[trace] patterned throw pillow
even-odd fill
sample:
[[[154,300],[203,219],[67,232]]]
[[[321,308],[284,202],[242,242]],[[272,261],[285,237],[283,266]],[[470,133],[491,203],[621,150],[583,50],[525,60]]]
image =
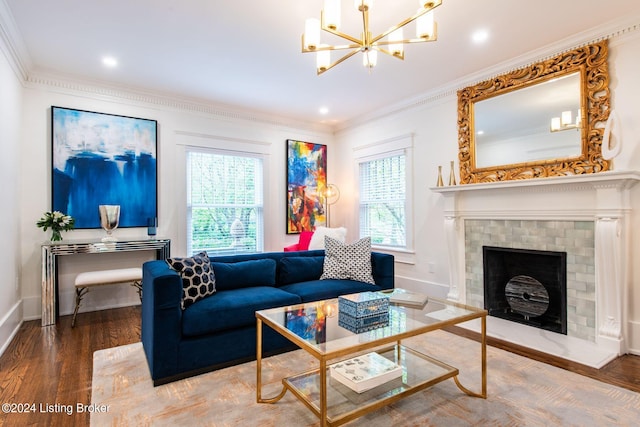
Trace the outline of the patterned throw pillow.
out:
[[[196,302],[216,292],[214,271],[211,266],[209,258],[206,252],[202,252],[191,257],[179,258],[171,258],[167,260],[171,268],[181,274],[183,287],[182,309],[185,309]]]
[[[351,244],[345,244],[335,239],[329,237],[325,237],[325,256],[323,268],[323,273],[320,280],[331,279],[350,279],[372,284],[375,284],[372,274],[371,257],[371,242],[370,237],[363,238],[358,241]]]

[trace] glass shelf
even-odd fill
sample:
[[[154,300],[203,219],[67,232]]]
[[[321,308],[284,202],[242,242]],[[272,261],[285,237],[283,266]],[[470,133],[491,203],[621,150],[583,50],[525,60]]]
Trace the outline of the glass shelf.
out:
[[[329,425],[339,425],[352,420],[374,409],[401,399],[406,396],[417,392],[440,382],[458,375],[458,369],[448,365],[405,346],[401,345],[385,348],[376,352],[401,366],[403,371],[402,376],[365,392],[359,393],[331,378],[329,368],[327,368],[327,420]],[[320,417],[320,380],[319,369],[306,372],[282,380],[284,386],[302,400],[316,415]]]

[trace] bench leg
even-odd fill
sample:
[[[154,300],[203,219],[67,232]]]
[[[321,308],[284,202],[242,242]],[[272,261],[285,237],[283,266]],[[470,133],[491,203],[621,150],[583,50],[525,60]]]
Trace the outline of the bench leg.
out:
[[[76,288],[76,303],[72,320],[72,325],[71,323],[72,328],[75,327],[76,318],[82,298],[88,292],[88,288]]]
[[[136,280],[132,282],[131,285],[135,287],[139,296],[141,304],[142,302],[142,283],[140,280]]]

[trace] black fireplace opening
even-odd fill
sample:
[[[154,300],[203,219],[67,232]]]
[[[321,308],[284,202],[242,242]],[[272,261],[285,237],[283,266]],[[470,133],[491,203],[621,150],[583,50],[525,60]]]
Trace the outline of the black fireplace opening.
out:
[[[567,335],[566,268],[566,252],[549,251],[483,246],[484,304],[489,315]]]

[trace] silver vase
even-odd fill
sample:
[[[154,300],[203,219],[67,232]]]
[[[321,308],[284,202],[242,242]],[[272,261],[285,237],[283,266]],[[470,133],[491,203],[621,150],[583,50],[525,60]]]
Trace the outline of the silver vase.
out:
[[[100,219],[102,228],[107,232],[107,236],[102,238],[102,242],[114,242],[118,240],[112,236],[112,232],[118,227],[119,221],[120,209],[120,205],[99,205]]]

